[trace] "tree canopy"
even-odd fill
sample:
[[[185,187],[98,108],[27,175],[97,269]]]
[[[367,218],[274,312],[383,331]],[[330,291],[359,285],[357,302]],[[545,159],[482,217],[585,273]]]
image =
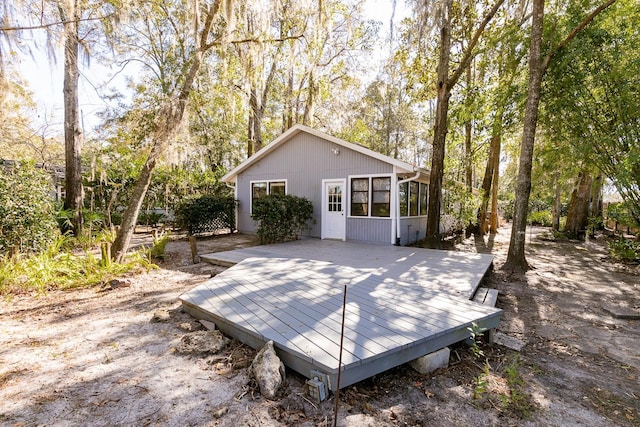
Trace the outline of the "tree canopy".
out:
[[[80,161],[82,175],[67,175],[67,186],[80,185],[73,195],[86,208],[110,217],[122,215],[122,228],[115,245],[118,253],[126,253],[129,233],[141,211],[153,206],[170,206],[215,186],[218,178],[295,123],[307,124],[432,171],[429,199],[430,237],[438,242],[446,231],[438,221],[442,214],[458,216],[461,224],[483,233],[497,231],[498,215],[515,218],[514,234],[517,238],[532,211],[551,211],[558,229],[582,176],[614,188],[640,220],[640,65],[637,3],[632,0],[605,1],[573,0],[545,4],[508,0],[476,2],[450,0],[393,2],[390,16],[370,13],[374,3],[363,0],[276,0],[237,2],[226,0],[154,0],[134,3],[102,0],[9,0],[0,13],[0,156],[48,164]],[[93,85],[106,102],[95,131],[80,133],[78,109],[84,94],[76,91],[83,74],[67,74],[65,86],[68,113],[62,128],[52,126],[49,114],[32,114],[39,109],[26,81],[20,78],[20,60],[36,53],[62,52],[70,72],[79,70],[78,58],[87,57],[111,70],[136,69],[125,86],[99,82]]]

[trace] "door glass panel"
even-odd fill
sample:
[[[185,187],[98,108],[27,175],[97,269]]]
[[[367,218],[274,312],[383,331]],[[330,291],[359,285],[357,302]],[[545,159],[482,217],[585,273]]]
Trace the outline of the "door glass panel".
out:
[[[333,185],[329,184],[328,187],[328,195],[327,200],[328,204],[327,208],[329,212],[342,212],[342,185]]]

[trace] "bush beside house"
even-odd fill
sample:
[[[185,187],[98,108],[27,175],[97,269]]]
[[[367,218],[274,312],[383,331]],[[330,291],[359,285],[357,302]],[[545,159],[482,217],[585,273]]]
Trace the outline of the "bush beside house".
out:
[[[266,244],[290,240],[295,240],[298,236],[308,225],[309,220],[313,217],[313,205],[308,199],[301,197],[290,195],[275,195],[270,195],[264,196],[254,201],[252,208],[252,219],[258,223],[257,235],[261,244]]]

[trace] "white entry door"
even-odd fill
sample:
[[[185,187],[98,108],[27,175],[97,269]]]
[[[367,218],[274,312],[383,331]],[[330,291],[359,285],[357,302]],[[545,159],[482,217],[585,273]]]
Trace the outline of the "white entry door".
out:
[[[345,180],[323,180],[323,195],[322,224],[321,237],[324,239],[334,239],[345,240],[346,221],[345,212],[346,208],[345,185]]]

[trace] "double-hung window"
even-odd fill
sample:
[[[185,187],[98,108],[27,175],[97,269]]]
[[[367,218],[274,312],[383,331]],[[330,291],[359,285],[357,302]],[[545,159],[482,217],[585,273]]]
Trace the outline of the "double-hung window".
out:
[[[370,178],[352,178],[351,183],[351,216],[369,216],[369,188]]]
[[[251,187],[251,206],[253,206],[253,202],[258,199],[267,195],[273,194],[274,195],[286,195],[286,180],[266,180],[264,181],[253,181],[250,183]]]
[[[390,217],[390,201],[391,181],[390,177],[355,177],[350,180],[351,198],[351,216],[368,217]]]

